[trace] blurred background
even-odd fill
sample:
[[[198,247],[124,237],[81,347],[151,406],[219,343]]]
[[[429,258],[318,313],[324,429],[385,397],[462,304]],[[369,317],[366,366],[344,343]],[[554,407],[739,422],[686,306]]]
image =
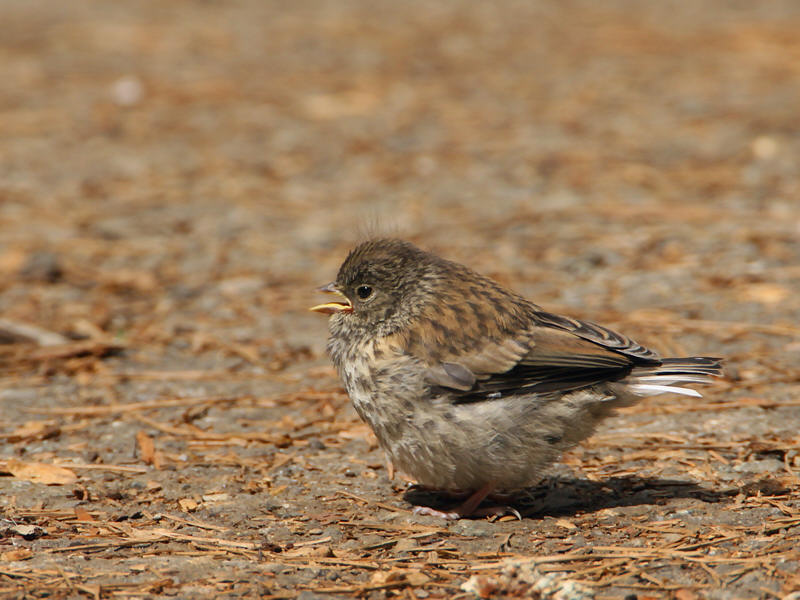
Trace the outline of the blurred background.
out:
[[[42,539],[0,538],[0,561],[31,559],[2,573],[4,589],[25,597],[34,589],[74,597],[76,581],[94,598],[141,582],[141,595],[181,583],[183,597],[233,593],[288,598],[328,577],[335,591],[377,598],[403,580],[422,597],[454,597],[468,567],[494,552],[577,553],[569,569],[616,598],[690,586],[733,586],[741,597],[776,597],[797,589],[798,555],[798,353],[800,349],[800,6],[796,0],[727,1],[547,1],[161,0],[1,0],[0,5],[0,501],[5,521],[42,526]],[[398,480],[390,484],[371,434],[358,421],[325,355],[326,322],[306,309],[322,300],[313,289],[332,280],[350,247],[371,235],[397,235],[486,273],[550,310],[607,324],[666,354],[725,355],[729,377],[705,391],[705,401],[660,396],[628,410],[556,467],[562,483],[543,485],[545,511],[528,524],[471,522],[414,526]],[[644,549],[601,564],[582,560],[585,547],[627,548],[633,539]],[[312,551],[350,561],[329,571],[292,561]],[[375,579],[404,562],[417,558],[415,579]],[[711,568],[674,548],[723,553]],[[76,473],[42,485],[53,464],[69,465]],[[113,560],[86,562],[97,548],[110,548]],[[669,529],[636,529],[642,521],[664,520]],[[218,554],[203,559],[195,535]],[[245,540],[234,547],[209,535]]]
[[[243,327],[258,344],[279,336],[311,343],[324,336],[324,323],[303,310],[317,300],[311,289],[332,279],[349,246],[371,234],[399,235],[484,271],[546,305],[590,316],[600,309],[662,308],[699,318],[735,309],[740,319],[772,320],[764,305],[797,306],[797,295],[781,292],[782,284],[796,284],[800,264],[797,100],[800,96],[800,7],[793,1],[684,3],[678,2],[417,2],[160,2],[156,1],[60,3],[6,0],[2,5],[0,116],[0,309],[5,315],[80,335],[79,320],[130,341],[155,336],[172,342],[201,328],[226,339],[228,326]]]

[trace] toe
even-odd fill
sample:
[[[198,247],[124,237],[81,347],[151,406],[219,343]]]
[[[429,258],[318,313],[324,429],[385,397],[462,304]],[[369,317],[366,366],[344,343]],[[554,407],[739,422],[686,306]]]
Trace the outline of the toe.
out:
[[[437,517],[447,520],[458,520],[463,516],[456,512],[443,512],[427,506],[415,506],[413,510],[414,514]]]

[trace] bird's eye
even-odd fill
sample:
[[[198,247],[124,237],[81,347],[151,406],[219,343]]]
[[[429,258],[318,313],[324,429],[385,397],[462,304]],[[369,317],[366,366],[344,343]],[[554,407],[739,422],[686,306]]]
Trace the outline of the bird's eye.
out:
[[[372,287],[365,285],[361,285],[356,289],[356,293],[361,300],[365,300],[372,296],[373,292]]]

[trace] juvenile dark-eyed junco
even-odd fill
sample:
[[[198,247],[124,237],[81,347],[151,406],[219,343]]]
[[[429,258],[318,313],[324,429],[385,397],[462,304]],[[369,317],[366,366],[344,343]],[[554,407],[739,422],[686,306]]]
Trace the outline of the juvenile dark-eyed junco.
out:
[[[370,425],[394,466],[417,480],[421,486],[437,490],[468,490],[468,499],[448,513],[425,508],[417,511],[453,519],[477,513],[480,503],[492,492],[521,490],[538,482],[544,469],[564,451],[590,435],[599,421],[619,407],[631,405],[640,397],[668,392],[699,397],[698,392],[681,386],[688,383],[706,383],[721,372],[721,359],[706,357],[666,358],[622,335],[595,324],[545,312],[540,307],[466,267],[444,259],[397,239],[378,239],[359,244],[345,259],[335,281],[319,289],[341,296],[337,301],[315,306],[311,310],[330,315],[328,351],[359,416]]]

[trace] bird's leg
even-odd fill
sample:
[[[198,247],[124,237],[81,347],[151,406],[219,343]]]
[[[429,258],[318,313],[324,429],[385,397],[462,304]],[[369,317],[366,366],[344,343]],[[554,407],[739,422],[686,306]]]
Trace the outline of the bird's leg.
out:
[[[480,488],[471,495],[459,506],[454,510],[464,516],[468,516],[474,514],[481,503],[494,489],[494,484],[489,483]]]
[[[502,509],[502,515],[509,510],[505,507],[490,507],[479,511],[477,510],[482,501],[494,490],[494,484],[488,483],[474,492],[461,504],[452,510],[447,512],[438,510],[425,506],[416,506],[413,513],[424,515],[433,516],[450,520],[455,520],[472,515],[485,516],[498,513],[492,511],[498,509]]]

